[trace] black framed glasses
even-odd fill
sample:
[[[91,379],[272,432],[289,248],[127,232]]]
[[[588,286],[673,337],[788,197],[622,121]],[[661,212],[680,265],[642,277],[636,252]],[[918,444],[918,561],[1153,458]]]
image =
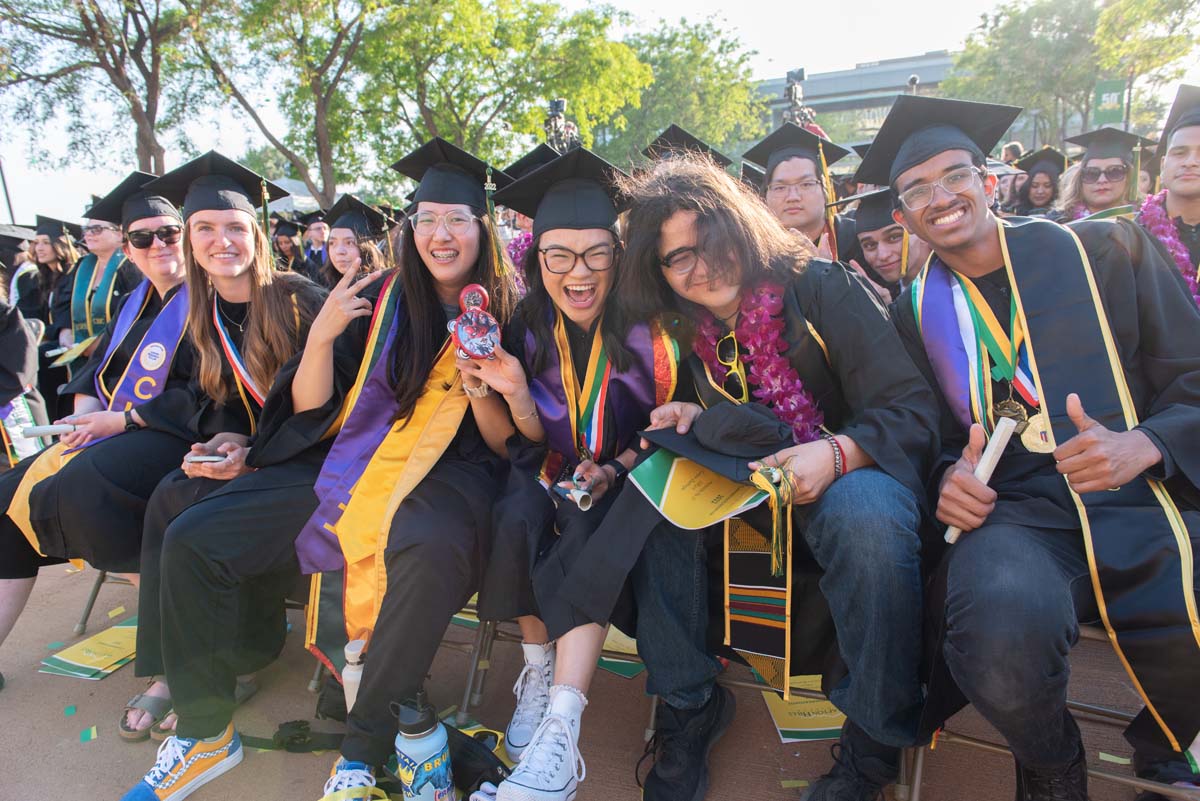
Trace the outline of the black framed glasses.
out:
[[[543,265],[550,272],[556,274],[569,274],[581,259],[591,272],[602,272],[611,269],[614,265],[619,248],[613,244],[594,245],[583,252],[577,252],[565,247],[555,245],[538,249]]]
[[[1112,165],[1103,168],[1097,167],[1086,167],[1081,170],[1081,181],[1086,184],[1093,184],[1098,182],[1102,177],[1113,183],[1124,180],[1127,176],[1129,172],[1129,167],[1123,163],[1119,165]]]
[[[661,267],[679,276],[688,274],[696,267],[699,257],[697,247],[687,247],[673,251],[660,260]]]
[[[722,385],[723,391],[731,397],[740,402],[746,402],[749,398],[747,382],[744,367],[740,358],[739,347],[735,333],[731,331],[719,340],[716,345],[716,351],[717,361],[728,369]]]
[[[139,250],[149,248],[156,238],[165,245],[176,245],[181,239],[183,229],[181,225],[167,225],[154,229],[144,229],[128,232],[126,238],[131,247]]]

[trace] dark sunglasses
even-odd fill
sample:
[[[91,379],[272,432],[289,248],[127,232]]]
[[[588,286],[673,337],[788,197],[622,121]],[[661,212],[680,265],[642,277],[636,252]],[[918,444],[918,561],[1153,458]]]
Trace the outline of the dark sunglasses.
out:
[[[139,250],[149,248],[157,237],[164,245],[175,245],[182,239],[182,225],[168,225],[152,230],[146,229],[128,232],[126,238],[131,247]]]
[[[1081,174],[1081,179],[1083,183],[1090,184],[1097,183],[1103,175],[1109,182],[1116,182],[1125,179],[1128,173],[1128,166],[1123,165],[1112,165],[1104,168],[1094,167],[1087,167],[1082,169]]]

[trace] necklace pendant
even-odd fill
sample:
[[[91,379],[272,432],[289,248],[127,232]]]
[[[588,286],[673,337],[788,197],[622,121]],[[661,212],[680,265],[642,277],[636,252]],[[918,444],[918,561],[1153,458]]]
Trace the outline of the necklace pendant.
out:
[[[1028,419],[1024,429],[1020,434],[1022,445],[1029,451],[1033,453],[1047,454],[1052,453],[1055,449],[1048,417],[1043,411]]]
[[[1014,420],[1017,424],[1016,434],[1021,434],[1027,426],[1028,414],[1024,406],[1013,399],[1009,398],[995,403],[993,407],[993,412],[995,416]]]

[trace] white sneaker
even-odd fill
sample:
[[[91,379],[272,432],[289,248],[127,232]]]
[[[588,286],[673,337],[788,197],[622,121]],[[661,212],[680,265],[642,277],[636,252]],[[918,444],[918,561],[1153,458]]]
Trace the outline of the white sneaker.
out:
[[[376,779],[371,768],[366,763],[349,761],[340,756],[332,770],[329,778],[323,788],[324,798],[334,797],[340,801],[366,801],[385,800],[389,797],[385,792],[376,786]]]
[[[552,712],[546,715],[537,729],[520,762],[512,774],[499,785],[495,801],[571,801],[575,800],[578,783],[583,781],[586,775],[586,766],[578,748],[576,735],[568,718]]]
[[[525,660],[525,665],[512,689],[517,700],[513,716],[505,732],[505,749],[511,761],[519,761],[545,715],[549,705],[549,691],[554,679],[555,651],[553,643],[547,646],[522,644]]]

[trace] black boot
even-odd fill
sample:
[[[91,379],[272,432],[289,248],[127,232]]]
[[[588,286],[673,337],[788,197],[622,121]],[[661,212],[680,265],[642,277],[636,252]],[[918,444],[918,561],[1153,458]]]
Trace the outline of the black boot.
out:
[[[1036,770],[1024,766],[1016,759],[1016,801],[1088,801],[1086,757],[1079,728],[1071,715],[1066,713],[1067,736],[1074,741],[1076,756],[1068,763],[1058,766]]]
[[[848,720],[843,728],[840,740],[832,749],[835,763],[831,771],[814,782],[801,797],[801,801],[874,801],[882,797],[882,789],[895,781],[899,773],[900,749],[877,743],[852,721]]]
[[[708,755],[733,720],[735,709],[734,696],[729,690],[717,684],[706,706],[693,710],[679,710],[662,703],[658,707],[656,731],[641,760],[654,757],[653,766],[643,782],[638,780],[643,788],[642,801],[702,801],[708,788]]]

